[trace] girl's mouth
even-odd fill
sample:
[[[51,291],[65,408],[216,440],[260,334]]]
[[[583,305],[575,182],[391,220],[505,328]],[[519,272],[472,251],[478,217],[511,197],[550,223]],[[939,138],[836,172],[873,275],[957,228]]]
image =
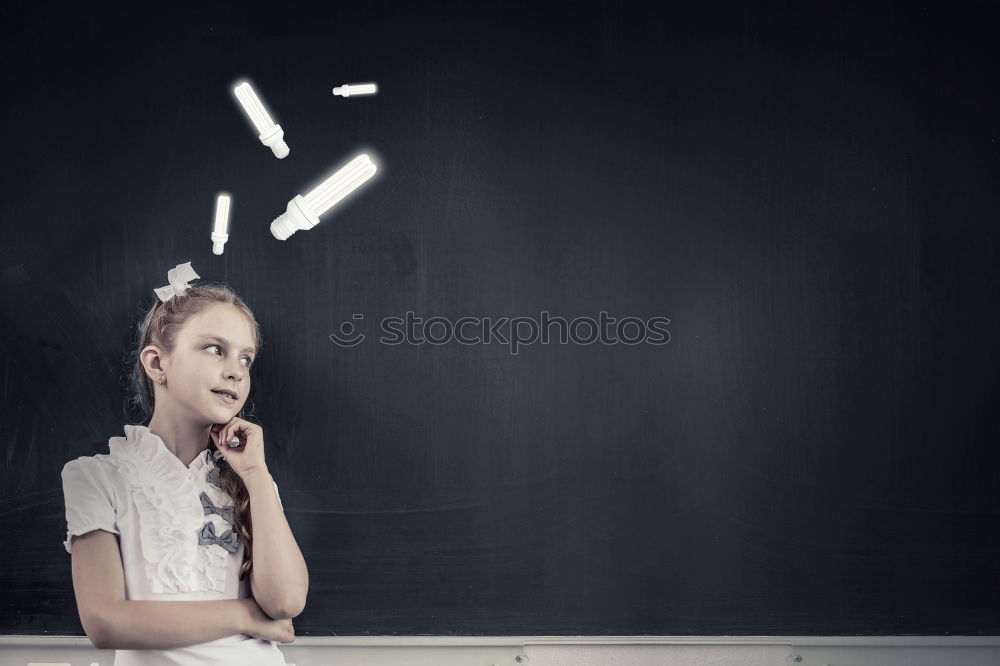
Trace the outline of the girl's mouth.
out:
[[[218,392],[213,390],[212,392],[216,394],[221,399],[229,404],[234,404],[237,400],[225,393]]]

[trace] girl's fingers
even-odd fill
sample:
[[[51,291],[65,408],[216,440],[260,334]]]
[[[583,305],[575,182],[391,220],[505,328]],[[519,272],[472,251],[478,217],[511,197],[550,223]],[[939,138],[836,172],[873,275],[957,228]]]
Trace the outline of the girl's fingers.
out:
[[[238,419],[235,418],[228,423],[220,426],[218,430],[213,429],[212,435],[216,442],[217,446],[227,445],[235,438],[239,439],[239,444],[243,445],[243,438],[249,440],[253,425],[245,422],[238,422]]]

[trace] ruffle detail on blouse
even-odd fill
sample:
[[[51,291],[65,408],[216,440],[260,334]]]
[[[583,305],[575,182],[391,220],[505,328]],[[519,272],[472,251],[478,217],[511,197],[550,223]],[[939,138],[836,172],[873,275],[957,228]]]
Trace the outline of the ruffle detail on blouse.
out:
[[[165,447],[161,439],[144,426],[124,425],[126,437],[112,437],[109,441],[110,461],[125,481],[138,512],[141,550],[151,591],[158,594],[203,591],[225,592],[227,551],[220,547],[198,547],[198,537],[206,522],[198,491],[189,471],[181,461]],[[203,452],[192,468],[200,467],[206,456]]]

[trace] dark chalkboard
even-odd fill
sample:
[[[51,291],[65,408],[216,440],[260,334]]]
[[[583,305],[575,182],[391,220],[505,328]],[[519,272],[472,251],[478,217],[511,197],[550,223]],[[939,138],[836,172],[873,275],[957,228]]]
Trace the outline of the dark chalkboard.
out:
[[[704,635],[995,634],[1000,614],[996,405],[998,400],[998,54],[982,9],[845,9],[741,5],[700,10],[608,3],[451,5],[358,3],[295,8],[128,9],[124,15],[86,5],[8,9],[4,42],[3,224],[0,245],[0,534],[0,624],[5,634],[82,634],[73,595],[59,471],[72,458],[106,452],[108,437],[122,435],[125,353],[138,317],[175,264],[189,260],[204,280],[228,283],[248,301],[262,325],[265,345],[253,371],[254,418],[264,427],[269,466],[311,573],[308,606],[296,620],[297,635]],[[267,227],[291,199],[361,151],[379,162],[377,177],[314,228],[278,242]],[[279,162],[258,140],[229,91],[241,76],[253,81],[284,130],[291,154]],[[577,322],[573,342],[504,343],[512,329],[525,338],[543,317],[599,324],[605,337],[585,344],[593,329]],[[221,257],[210,253],[215,194],[233,195],[230,238]],[[383,321],[409,313],[423,342],[381,340]],[[373,81],[375,97],[335,98],[333,86]],[[465,316],[465,336],[495,334],[470,344],[442,338]],[[347,322],[366,338],[353,348],[333,342]]]

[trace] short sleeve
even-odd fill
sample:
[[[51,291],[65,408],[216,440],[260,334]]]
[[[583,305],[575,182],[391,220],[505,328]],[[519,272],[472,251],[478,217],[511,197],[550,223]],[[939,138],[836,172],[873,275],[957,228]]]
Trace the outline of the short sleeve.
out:
[[[114,503],[114,494],[100,461],[92,457],[81,457],[65,464],[61,474],[66,512],[67,534],[64,546],[68,553],[72,553],[71,545],[73,536],[78,536],[97,529],[101,529],[116,535],[120,534],[116,521],[116,513]]]
[[[277,498],[279,502],[279,506],[281,506],[283,512],[283,505],[280,498],[280,493],[279,495],[277,484],[272,480]]]

